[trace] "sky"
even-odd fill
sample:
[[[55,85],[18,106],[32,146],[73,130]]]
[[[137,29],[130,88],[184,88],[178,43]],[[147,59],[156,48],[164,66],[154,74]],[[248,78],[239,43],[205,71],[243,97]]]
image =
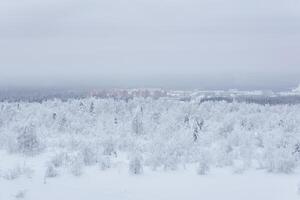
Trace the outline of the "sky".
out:
[[[182,89],[288,89],[294,87],[300,83],[300,0],[152,0],[0,0],[0,86],[39,87],[64,86],[85,87],[159,87]]]

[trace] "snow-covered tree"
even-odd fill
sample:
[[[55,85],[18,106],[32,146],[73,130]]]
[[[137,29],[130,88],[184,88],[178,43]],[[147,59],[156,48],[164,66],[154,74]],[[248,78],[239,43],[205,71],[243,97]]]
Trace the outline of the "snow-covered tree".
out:
[[[139,107],[136,111],[133,118],[132,123],[132,129],[133,133],[137,134],[135,135],[140,135],[144,134],[144,130],[143,117],[143,108],[141,107]]]
[[[17,140],[18,150],[19,151],[26,154],[34,154],[41,150],[41,145],[39,141],[37,136],[35,127],[32,125],[30,125],[25,127],[20,131],[22,131],[19,136],[18,134]]]
[[[142,174],[143,172],[143,167],[142,163],[141,159],[142,160],[140,156],[133,156],[135,157],[131,158],[129,165],[129,171],[130,173],[135,175]]]

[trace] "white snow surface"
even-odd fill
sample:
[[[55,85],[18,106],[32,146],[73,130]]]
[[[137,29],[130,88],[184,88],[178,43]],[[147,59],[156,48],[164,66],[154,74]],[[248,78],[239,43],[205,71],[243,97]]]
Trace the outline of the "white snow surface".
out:
[[[84,173],[79,177],[74,176],[67,172],[55,178],[49,178],[44,181],[44,166],[40,164],[46,157],[45,155],[34,158],[29,158],[5,155],[2,151],[1,156],[1,167],[11,164],[21,163],[25,162],[35,170],[34,174],[30,177],[23,176],[15,180],[8,180],[0,179],[0,200],[20,199],[15,196],[20,192],[24,192],[25,196],[21,199],[36,200],[63,200],[67,199],[76,200],[81,200],[85,199],[94,200],[114,200],[118,199],[127,200],[138,200],[142,199],[147,200],[164,200],[168,199],[173,200],[182,199],[197,200],[201,199],[214,200],[241,200],[266,200],[270,199],[275,200],[295,200],[299,199],[297,184],[299,183],[299,171],[292,174],[277,174],[267,173],[261,170],[250,170],[242,174],[235,173],[229,168],[213,168],[210,173],[204,176],[200,176],[195,173],[194,166],[187,166],[174,171],[170,171],[145,169],[142,175],[132,175],[128,173],[128,168],[123,162],[119,162],[113,169],[109,169],[104,171],[95,166],[85,168]]]

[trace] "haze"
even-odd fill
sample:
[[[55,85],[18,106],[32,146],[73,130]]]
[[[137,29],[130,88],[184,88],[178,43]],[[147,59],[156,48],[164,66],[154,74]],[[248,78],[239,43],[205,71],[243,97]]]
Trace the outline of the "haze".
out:
[[[191,88],[208,89],[288,89],[300,83],[300,0],[247,0],[243,1],[233,0],[96,0],[0,0],[0,86],[5,87],[11,86],[34,87],[66,86],[81,87],[163,87],[183,89]]]

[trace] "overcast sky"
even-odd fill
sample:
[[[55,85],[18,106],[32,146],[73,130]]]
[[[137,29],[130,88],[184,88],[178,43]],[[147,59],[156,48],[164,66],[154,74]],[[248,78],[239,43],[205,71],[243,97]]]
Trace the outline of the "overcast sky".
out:
[[[0,86],[64,86],[137,87],[155,87],[221,89],[235,88],[242,89],[284,89],[292,87],[300,83],[300,0],[41,0],[0,0]]]

